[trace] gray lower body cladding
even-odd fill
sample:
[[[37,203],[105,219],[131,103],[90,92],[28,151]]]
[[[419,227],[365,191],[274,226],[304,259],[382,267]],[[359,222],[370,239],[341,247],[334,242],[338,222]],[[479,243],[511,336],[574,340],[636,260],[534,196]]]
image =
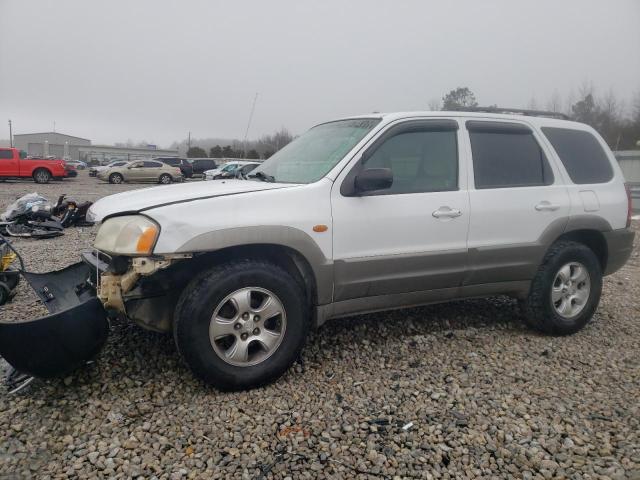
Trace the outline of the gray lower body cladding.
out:
[[[622,267],[630,257],[633,249],[633,243],[635,235],[635,232],[629,229],[619,229],[603,233],[607,244],[607,265],[604,274],[607,275],[613,273]]]

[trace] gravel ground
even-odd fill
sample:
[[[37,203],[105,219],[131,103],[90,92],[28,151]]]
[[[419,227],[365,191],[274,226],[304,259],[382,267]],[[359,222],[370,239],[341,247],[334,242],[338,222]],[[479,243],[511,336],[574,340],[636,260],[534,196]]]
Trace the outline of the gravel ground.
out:
[[[28,389],[11,396],[0,386],[0,478],[460,478],[546,478],[605,479],[640,478],[640,254],[637,246],[629,265],[605,280],[603,298],[594,320],[579,334],[561,338],[540,335],[523,328],[515,301],[501,297],[466,301],[332,321],[311,337],[302,360],[274,385],[244,393],[220,393],[197,382],[179,360],[171,337],[151,333],[129,324],[115,324],[106,346],[95,362],[66,379],[34,382]],[[15,242],[34,271],[45,271],[75,262],[78,250],[90,244],[95,231],[86,229],[69,229],[63,237],[42,241],[20,240]],[[62,191],[87,200],[137,186],[111,186],[84,177],[44,186],[20,182],[0,184],[0,209],[4,209],[15,197],[36,190],[52,199]],[[33,318],[44,309],[23,284],[13,302],[0,308],[0,320]]]

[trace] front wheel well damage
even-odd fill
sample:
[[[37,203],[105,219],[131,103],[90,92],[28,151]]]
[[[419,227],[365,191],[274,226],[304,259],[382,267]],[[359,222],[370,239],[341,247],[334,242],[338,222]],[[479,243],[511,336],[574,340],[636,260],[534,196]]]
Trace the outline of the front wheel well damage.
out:
[[[201,272],[214,266],[242,259],[266,260],[281,267],[302,285],[306,293],[307,303],[311,306],[317,304],[317,285],[313,270],[307,259],[299,252],[291,248],[274,244],[254,244],[250,245],[235,246],[209,252],[194,253],[192,258],[179,261],[167,268],[147,277],[141,277],[134,289],[123,295],[128,317],[143,327],[156,331],[170,331],[172,327],[173,315],[178,299],[191,280]]]

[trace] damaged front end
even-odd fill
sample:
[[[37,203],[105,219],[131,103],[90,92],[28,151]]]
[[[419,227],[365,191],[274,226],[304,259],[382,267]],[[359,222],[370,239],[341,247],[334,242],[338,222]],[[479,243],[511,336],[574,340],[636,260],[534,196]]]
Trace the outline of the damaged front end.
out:
[[[136,257],[122,257],[112,258],[98,251],[82,253],[82,261],[58,271],[41,274],[22,272],[24,277],[50,312],[48,316],[24,322],[0,322],[0,355],[19,372],[41,378],[48,378],[65,375],[95,357],[105,343],[109,332],[109,317],[120,314],[127,315],[128,308],[133,311],[150,293],[145,285],[148,277],[190,255],[177,255],[171,258]],[[166,330],[163,324],[158,330]]]

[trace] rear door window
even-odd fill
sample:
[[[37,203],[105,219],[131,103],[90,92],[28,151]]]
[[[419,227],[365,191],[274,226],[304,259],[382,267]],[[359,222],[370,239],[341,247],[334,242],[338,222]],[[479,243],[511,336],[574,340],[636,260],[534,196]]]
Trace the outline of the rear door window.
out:
[[[475,185],[477,189],[519,187],[551,185],[553,181],[553,174],[544,153],[537,142],[531,129],[523,125],[502,122],[468,121],[466,125],[469,132],[472,150]]]
[[[584,184],[605,183],[613,178],[613,170],[609,160],[601,144],[591,133],[587,131],[564,128],[543,127],[542,131],[549,140],[563,164],[574,184]]]
[[[158,162],[150,161],[145,161],[144,163],[144,167],[147,168],[158,168],[162,166],[162,164]]]
[[[13,151],[9,150],[0,150],[0,159],[12,159],[13,157]]]

